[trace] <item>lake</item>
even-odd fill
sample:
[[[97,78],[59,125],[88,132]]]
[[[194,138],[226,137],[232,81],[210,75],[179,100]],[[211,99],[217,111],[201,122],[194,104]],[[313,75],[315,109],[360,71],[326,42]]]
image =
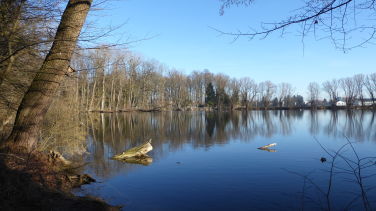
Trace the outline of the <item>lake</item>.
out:
[[[370,111],[346,111],[286,111],[212,112],[166,112],[144,113],[94,114],[88,117],[89,133],[87,140],[89,153],[85,159],[90,163],[83,169],[98,181],[75,191],[79,196],[88,194],[102,198],[111,204],[124,206],[124,210],[314,210],[322,209],[343,210],[362,210],[375,208],[376,191],[372,189],[376,182],[372,174],[376,174],[375,155],[376,157],[376,134],[375,113]],[[153,151],[149,152],[150,158],[140,163],[127,163],[110,159],[111,156],[143,143],[152,138]],[[261,150],[257,148],[272,143],[278,144],[268,150]]]

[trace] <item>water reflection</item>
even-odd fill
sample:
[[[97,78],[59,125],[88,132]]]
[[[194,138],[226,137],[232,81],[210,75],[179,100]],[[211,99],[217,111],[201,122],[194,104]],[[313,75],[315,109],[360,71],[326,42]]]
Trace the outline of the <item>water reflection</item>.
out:
[[[140,157],[133,157],[122,160],[119,160],[122,162],[132,164],[138,164],[146,166],[150,165],[153,161],[152,157],[147,156],[144,156]]]
[[[115,172],[133,169],[136,165],[126,165],[120,162],[110,162],[108,158],[129,148],[140,144],[152,137],[154,149],[151,156],[157,160],[167,152],[175,151],[183,148],[184,144],[188,144],[194,148],[203,148],[207,149],[214,145],[223,145],[234,139],[241,141],[248,142],[258,137],[270,138],[277,135],[287,136],[298,130],[302,130],[305,123],[310,134],[314,136],[318,135],[322,132],[326,136],[342,138],[344,135],[357,141],[376,140],[375,112],[357,111],[254,111],[250,112],[228,112],[224,113],[210,112],[176,112],[142,113],[98,114],[89,115],[89,149],[92,155],[91,159],[93,168],[98,175],[107,176]],[[131,162],[145,165],[149,164],[154,160],[149,159]]]
[[[323,130],[328,136],[337,137],[343,137],[343,135],[349,138],[359,141],[376,140],[376,133],[374,120],[375,118],[375,112],[363,111],[357,111],[347,110],[349,111],[344,111],[330,112],[330,118]]]
[[[257,149],[269,152],[276,152],[278,151],[274,149],[264,148],[259,148]]]
[[[301,203],[316,209],[316,205],[300,197],[301,190],[305,188],[307,197],[312,197],[313,201],[320,201],[322,197],[316,195],[314,187],[308,184],[306,179],[295,175],[309,176],[315,184],[323,188],[327,187],[331,160],[314,140],[313,135],[329,150],[338,150],[347,141],[343,136],[360,143],[355,145],[360,157],[374,156],[374,141],[376,141],[375,112],[357,110],[355,111],[292,111],[212,112],[170,112],[148,113],[94,114],[88,117],[89,133],[88,141],[90,154],[88,157],[90,164],[85,170],[102,182],[88,187],[88,192],[94,192],[116,204],[127,204],[128,210],[181,210],[181,204],[188,205],[184,210],[206,210],[216,208],[216,210],[231,210],[234,206],[246,209],[251,205],[255,210],[264,209],[272,210],[273,206],[287,208],[293,203],[286,203],[298,195],[299,200],[295,200],[296,204],[289,210],[298,209]],[[346,195],[349,190],[356,190],[356,184],[348,183],[350,177],[346,174],[340,174],[336,169],[332,195],[333,204],[343,205],[352,200],[352,196]],[[149,152],[150,157],[123,162],[109,159],[114,155],[141,144],[152,138],[153,151]],[[277,147],[268,147],[263,151],[256,148],[277,142]],[[346,165],[336,163],[342,172]],[[347,156],[350,150],[344,150],[343,155]],[[369,178],[368,185],[376,185]],[[325,162],[322,161],[323,156],[329,159]],[[375,197],[373,191],[369,197]],[[218,201],[224,202],[219,206]],[[365,177],[367,172],[363,171]]]

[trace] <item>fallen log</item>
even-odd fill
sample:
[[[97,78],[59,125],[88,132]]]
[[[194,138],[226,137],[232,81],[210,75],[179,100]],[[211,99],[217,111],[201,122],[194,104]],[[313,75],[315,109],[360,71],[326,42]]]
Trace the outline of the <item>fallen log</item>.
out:
[[[158,108],[147,109],[143,109],[141,108],[136,111],[143,112],[160,112],[161,110],[161,108],[157,107]]]
[[[271,143],[273,144],[269,144],[258,148],[259,149],[264,150],[277,145],[277,143]]]
[[[119,109],[118,112],[130,112],[137,111],[137,109]]]
[[[146,152],[147,153],[153,149],[152,145],[151,144],[151,138],[150,140],[139,146],[137,146],[126,151],[120,154],[115,155],[111,158],[113,159],[122,160],[129,158],[136,157],[141,157],[146,156]]]
[[[107,110],[91,110],[88,112],[93,112],[94,113],[96,112],[101,113],[114,113],[117,111]]]
[[[126,163],[135,164],[140,164],[146,166],[152,163],[153,161],[152,157],[146,156],[148,155],[142,155],[144,156],[140,156],[127,158],[120,160],[121,161]]]
[[[259,150],[261,150],[269,152],[277,152],[277,150],[273,149],[266,148],[260,149],[259,147]]]

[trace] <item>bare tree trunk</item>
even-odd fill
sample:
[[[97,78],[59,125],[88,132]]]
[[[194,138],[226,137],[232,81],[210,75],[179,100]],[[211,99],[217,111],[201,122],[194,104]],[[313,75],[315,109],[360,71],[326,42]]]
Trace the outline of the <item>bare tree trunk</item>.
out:
[[[89,79],[86,83],[86,110],[87,110],[91,109],[89,107],[89,100],[90,90],[90,86]]]
[[[0,141],[4,141],[10,135],[16,115],[16,109],[19,107],[24,95],[31,83],[32,78],[34,77],[34,73],[17,71],[19,70],[13,67],[17,57],[14,53],[15,44],[17,39],[17,32],[20,27],[20,21],[22,14],[22,8],[26,0],[22,0],[18,2],[9,0],[0,2],[0,8],[7,10],[8,7],[13,7],[13,4],[18,4],[12,16],[12,23],[9,25],[10,29],[2,30],[0,33],[1,39],[7,40],[4,46],[5,55],[10,57],[1,64],[0,62]],[[3,16],[1,20],[6,22]]]
[[[16,16],[14,19],[14,21],[10,31],[9,30],[9,35],[7,45],[8,55],[10,55],[9,60],[9,61],[6,68],[0,75],[0,83],[1,85],[3,81],[7,72],[8,72],[12,69],[15,59],[15,55],[13,55],[13,48],[12,43],[14,38],[14,34],[19,24],[20,19],[21,15],[21,10],[26,0],[22,0],[17,8],[16,12]],[[4,6],[6,5],[2,5],[0,6]]]
[[[76,45],[77,40],[92,2],[92,0],[69,0],[66,8],[62,16],[61,21],[57,30],[53,44],[41,67],[24,97],[18,110],[14,127],[10,136],[5,143],[10,146],[20,146],[30,150],[38,140],[40,128],[41,124],[57,90],[59,87],[68,69],[72,55]]]
[[[85,109],[86,111],[87,106],[86,101],[87,103],[87,94],[86,89],[87,77],[85,77],[83,83],[82,81],[81,92],[81,96],[82,94],[80,104],[82,105],[82,109]]]
[[[111,90],[110,94],[109,109],[110,110],[112,111],[113,109],[113,105],[115,97],[113,96],[115,96],[114,91],[114,80],[115,76],[116,75],[112,74]]]
[[[89,111],[91,111],[93,108],[93,104],[95,95],[96,85],[97,81],[95,77],[94,78],[94,82],[92,92],[91,99],[89,107]]]
[[[105,103],[105,71],[103,68],[103,72],[102,85],[102,90],[101,105],[101,111],[104,111]]]
[[[75,95],[76,94],[75,98],[78,111],[79,109],[80,111],[80,90],[79,81],[79,77],[78,75],[75,81],[76,83],[76,91]]]
[[[116,111],[119,111],[119,106],[122,96],[123,89],[122,85],[122,81],[120,78],[119,83],[119,90],[117,98],[116,107]]]
[[[128,108],[131,108],[132,106],[132,99],[133,95],[132,97],[133,92],[132,87],[132,80],[131,75],[130,73],[129,82],[129,95],[128,104]]]

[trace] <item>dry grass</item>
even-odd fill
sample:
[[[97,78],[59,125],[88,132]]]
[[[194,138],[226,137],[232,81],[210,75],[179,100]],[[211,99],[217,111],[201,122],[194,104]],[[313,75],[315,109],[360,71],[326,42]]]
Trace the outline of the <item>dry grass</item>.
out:
[[[65,82],[66,84],[61,89],[58,95],[51,106],[46,116],[41,134],[41,139],[38,144],[38,151],[48,151],[53,150],[59,152],[65,156],[69,157],[86,153],[86,140],[87,130],[83,115],[80,111],[78,103],[74,96],[74,91],[68,89],[68,87],[74,85],[74,80],[70,79]]]

